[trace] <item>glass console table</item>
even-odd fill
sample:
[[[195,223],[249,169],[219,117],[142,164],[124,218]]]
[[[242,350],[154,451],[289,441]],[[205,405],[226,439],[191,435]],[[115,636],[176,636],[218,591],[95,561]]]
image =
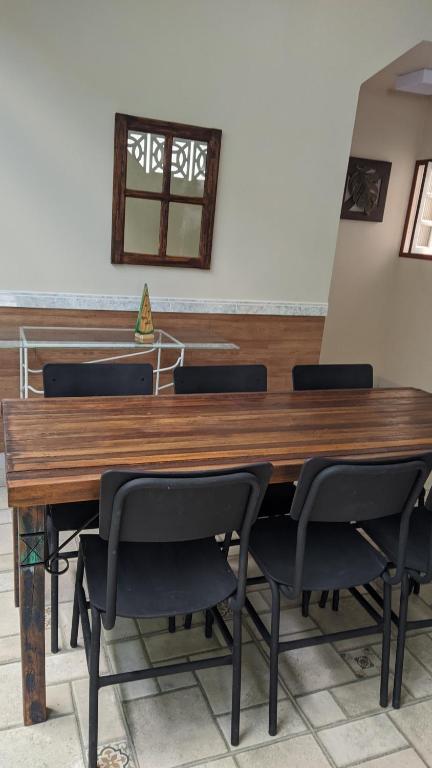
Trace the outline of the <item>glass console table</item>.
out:
[[[0,348],[9,349],[19,349],[20,398],[28,398],[30,392],[43,395],[43,391],[30,384],[28,379],[33,375],[42,373],[42,368],[29,368],[29,351],[48,349],[107,350],[97,359],[82,361],[89,364],[138,357],[156,353],[156,364],[154,368],[155,384],[154,391],[156,395],[162,390],[173,386],[173,381],[160,385],[160,375],[171,371],[184,364],[186,350],[234,350],[239,348],[236,344],[207,335],[203,336],[190,331],[184,333],[181,340],[161,329],[156,329],[154,333],[154,341],[142,344],[135,341],[133,328],[101,328],[46,326],[21,326],[17,329],[0,329]],[[162,353],[168,350],[172,350],[177,353],[175,362],[162,366]]]

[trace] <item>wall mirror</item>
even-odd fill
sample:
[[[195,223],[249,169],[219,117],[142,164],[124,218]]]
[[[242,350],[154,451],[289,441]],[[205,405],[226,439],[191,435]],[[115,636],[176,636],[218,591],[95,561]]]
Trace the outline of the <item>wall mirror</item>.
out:
[[[121,114],[115,115],[112,235],[112,263],[191,267],[205,269],[210,269],[213,228],[221,138],[221,130],[160,121]]]

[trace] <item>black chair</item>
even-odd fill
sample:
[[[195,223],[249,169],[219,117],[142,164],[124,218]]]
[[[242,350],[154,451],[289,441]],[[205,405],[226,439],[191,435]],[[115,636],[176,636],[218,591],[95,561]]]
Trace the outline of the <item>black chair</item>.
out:
[[[174,370],[174,388],[176,394],[208,394],[239,392],[267,392],[267,370],[264,365],[256,364],[252,365],[215,365],[179,367]]]
[[[292,382],[294,391],[337,389],[347,388],[352,389],[373,387],[373,367],[369,364],[304,364],[294,366],[292,370]],[[305,592],[302,599],[302,611],[304,617],[308,616],[311,593]],[[339,592],[335,590],[332,596],[332,608],[337,612],[339,604]],[[320,597],[319,604],[322,609],[326,606],[329,590],[325,589]]]
[[[297,365],[293,367],[292,374],[293,390],[311,390],[334,389],[373,388],[373,367],[369,364],[318,364],[316,365]]]
[[[101,479],[99,535],[81,534],[70,645],[77,646],[78,625],[81,619],[90,677],[89,694],[89,768],[97,768],[98,692],[101,687],[196,669],[233,664],[231,743],[236,746],[239,741],[241,666],[241,613],[245,599],[249,534],[272,471],[271,464],[259,464],[225,471],[156,474],[116,470],[105,472]],[[207,634],[211,633],[210,616],[217,621],[231,651],[228,655],[136,671],[100,676],[99,667],[101,620],[106,630],[114,627],[117,616],[140,618],[168,616],[205,610]],[[229,535],[236,530],[241,538],[238,577],[234,575],[214,536],[221,534]],[[234,626],[232,637],[217,608],[217,603],[230,599]],[[87,599],[83,587],[84,574],[87,582]],[[88,614],[88,606],[91,610],[91,629]]]
[[[372,634],[379,630],[383,632],[380,706],[387,707],[391,626],[391,585],[400,582],[403,572],[410,514],[432,465],[432,454],[394,460],[372,461],[352,461],[312,458],[304,464],[289,517],[259,519],[252,529],[249,549],[266,578],[272,593],[271,630],[270,634],[248,599],[246,605],[253,620],[270,649],[269,734],[276,735],[277,728],[278,654],[292,649]],[[296,599],[303,590],[320,590],[325,588],[348,589],[376,623],[372,626],[292,641],[279,642],[280,592],[290,599]],[[365,540],[352,522],[401,515],[395,575],[390,576],[387,559]],[[379,614],[356,587],[381,577],[383,581],[383,616]]]
[[[420,493],[419,504],[413,510],[410,521],[405,567],[401,585],[399,616],[392,613],[393,622],[398,626],[398,630],[393,697],[393,708],[400,708],[406,634],[407,630],[422,629],[432,627],[432,619],[408,621],[408,603],[411,592],[417,591],[414,586],[432,582],[432,491],[430,491],[425,503]],[[361,526],[364,530],[392,563],[397,562],[399,534],[401,523],[400,517],[392,517],[368,521]],[[378,592],[370,585],[365,585],[368,591],[381,605],[382,599]]]
[[[195,366],[179,367],[174,370],[174,389],[176,394],[186,395],[195,394],[242,393],[240,392],[254,393],[267,392],[267,368],[259,363],[252,365],[227,365]],[[288,514],[295,491],[294,483],[278,483],[269,486],[260,509],[260,516]]]
[[[186,395],[195,394],[222,394],[247,392],[252,393],[267,392],[267,368],[261,364],[239,365],[215,365],[179,367],[174,370],[174,389],[176,394]],[[269,486],[262,502],[259,515],[264,516],[288,514],[295,491],[294,483],[278,483]],[[190,629],[192,621],[192,617],[189,613],[185,618],[185,628]],[[253,582],[262,581],[259,577],[249,580]],[[169,630],[174,631],[175,627],[171,622]],[[230,544],[236,544],[237,542],[230,539]]]
[[[44,397],[78,397],[122,395],[148,395],[153,393],[153,367],[148,364],[124,364],[82,363],[62,364],[46,364],[43,369]],[[99,501],[75,502],[74,503],[50,505],[47,510],[47,530],[49,553],[57,552],[59,545],[59,532],[79,530],[85,527],[98,528]],[[58,652],[58,571],[60,559],[52,558],[50,562],[51,574],[51,652]],[[77,557],[78,551],[62,552],[62,557],[67,559]]]

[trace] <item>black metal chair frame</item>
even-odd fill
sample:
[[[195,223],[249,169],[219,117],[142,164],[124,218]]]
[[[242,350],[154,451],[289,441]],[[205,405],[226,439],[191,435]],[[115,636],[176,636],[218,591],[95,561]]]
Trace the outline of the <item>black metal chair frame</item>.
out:
[[[100,533],[108,542],[105,613],[90,603],[86,596],[83,582],[85,566],[81,541],[78,559],[70,646],[77,647],[79,621],[81,620],[89,677],[89,768],[96,768],[98,731],[98,693],[101,687],[206,668],[233,665],[231,743],[238,746],[239,738],[241,676],[241,615],[245,600],[247,573],[249,535],[272,470],[270,463],[221,471],[157,475],[113,470],[103,473],[101,482]],[[99,675],[101,623],[108,630],[114,627],[117,615],[117,579],[120,542],[126,540],[158,542],[176,542],[176,532],[181,542],[225,533],[229,538],[231,531],[220,530],[220,526],[230,521],[237,520],[236,528],[240,538],[240,551],[236,590],[229,599],[233,614],[233,635],[229,630],[216,606],[206,606],[205,635],[210,638],[214,619],[218,625],[230,651],[227,655],[108,675]],[[124,519],[127,515],[127,504],[132,495],[141,494],[142,500],[149,491],[166,492],[166,499],[172,491],[192,490],[198,494],[203,489],[225,488],[227,492],[239,485],[247,487],[248,496],[242,512],[234,510],[234,503],[222,516],[221,522],[216,514],[207,518],[205,509],[198,522],[188,522],[182,514],[176,520],[171,516],[165,531],[160,509],[156,524],[151,519],[151,509],[140,519],[138,533],[131,535],[131,526],[124,535]],[[193,525],[199,525],[193,537]],[[185,613],[180,604],[177,613]],[[88,614],[91,609],[91,626]]]
[[[404,565],[410,517],[412,510],[429,472],[432,455],[429,455],[429,465],[420,457],[412,457],[390,461],[372,461],[368,462],[346,461],[336,461],[318,458],[309,460],[304,466],[299,481],[290,516],[298,522],[294,574],[294,582],[292,586],[286,586],[270,578],[268,574],[265,580],[269,584],[272,596],[271,621],[270,633],[250,601],[246,598],[246,607],[254,623],[270,650],[269,729],[269,735],[277,735],[277,723],[278,659],[280,653],[291,650],[365,636],[381,632],[383,637],[380,694],[380,705],[385,708],[388,704],[388,694],[391,628],[391,595],[392,585],[400,583],[404,577]],[[373,471],[380,465],[409,465],[417,474],[417,479],[412,485],[411,490],[402,508],[398,555],[395,575],[391,576],[387,567],[381,575],[383,583],[382,614],[378,613],[356,586],[349,588],[350,593],[371,617],[375,623],[369,626],[290,641],[280,641],[279,636],[280,610],[280,593],[293,600],[297,600],[302,592],[302,581],[304,558],[307,545],[307,534],[309,522],[314,520],[314,506],[324,480],[334,471],[344,471],[343,467],[352,468],[357,466],[359,470],[367,473],[369,468]],[[350,514],[348,510],[345,522],[350,522]]]
[[[350,363],[346,364],[298,364],[292,368],[292,382],[294,391],[305,391],[319,389],[337,389],[348,388],[352,389],[363,388],[373,388],[373,366],[368,363]],[[306,618],[309,614],[309,607],[311,596],[311,592],[305,591],[302,598],[302,615]],[[338,590],[334,590],[332,594],[332,611],[338,611],[339,607],[340,595]],[[329,590],[324,590],[321,594],[318,604],[320,608],[325,608],[329,595]]]
[[[228,394],[232,392],[243,392],[258,393],[267,391],[267,368],[262,364],[233,364],[223,365],[185,366],[174,370],[174,392],[180,395],[203,394]],[[222,546],[227,554],[230,547],[238,546],[240,540],[230,538],[224,541]],[[185,615],[184,625],[185,629],[190,629],[192,624],[192,614]],[[175,620],[170,617],[169,626],[169,632],[175,632]],[[260,578],[248,579],[248,584],[260,583]]]
[[[391,619],[394,625],[398,628],[394,684],[392,702],[392,706],[396,709],[400,708],[406,636],[407,632],[411,630],[426,629],[432,627],[432,619],[414,620],[408,620],[408,614],[409,598],[411,594],[418,594],[420,585],[432,582],[432,489],[429,493],[428,498],[425,502],[425,492],[423,488],[419,498],[419,506],[426,506],[431,515],[431,520],[427,550],[428,554],[427,569],[424,571],[416,570],[411,567],[404,569],[401,581],[401,590],[399,608],[399,615],[391,610]],[[381,608],[384,600],[377,590],[370,584],[365,584],[364,587],[368,593]],[[389,567],[394,568],[395,564],[391,562]]]
[[[104,395],[151,394],[153,386],[153,367],[149,364],[61,363],[48,363],[43,368],[44,397],[84,397]],[[53,523],[48,504],[46,519],[46,539],[45,568],[51,577],[51,653],[58,653],[58,620],[59,576],[65,574],[69,567],[69,560],[78,557],[78,551],[64,549],[85,528],[97,528],[98,512],[89,513],[89,517],[60,546],[59,539],[59,531]],[[61,568],[60,563],[64,564]]]

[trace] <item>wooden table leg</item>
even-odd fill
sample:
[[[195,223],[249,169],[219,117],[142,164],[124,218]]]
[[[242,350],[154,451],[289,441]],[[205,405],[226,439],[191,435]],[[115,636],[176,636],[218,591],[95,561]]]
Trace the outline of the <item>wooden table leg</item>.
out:
[[[45,506],[18,509],[20,572],[19,576],[21,635],[21,651],[24,725],[30,725],[46,721],[45,655],[45,595],[44,591],[45,573],[43,564],[37,564],[44,559],[45,529]]]
[[[18,510],[15,508],[13,508],[12,513],[12,524],[13,546],[13,562],[14,584],[14,595],[15,607],[19,607],[19,568],[18,533]]]

